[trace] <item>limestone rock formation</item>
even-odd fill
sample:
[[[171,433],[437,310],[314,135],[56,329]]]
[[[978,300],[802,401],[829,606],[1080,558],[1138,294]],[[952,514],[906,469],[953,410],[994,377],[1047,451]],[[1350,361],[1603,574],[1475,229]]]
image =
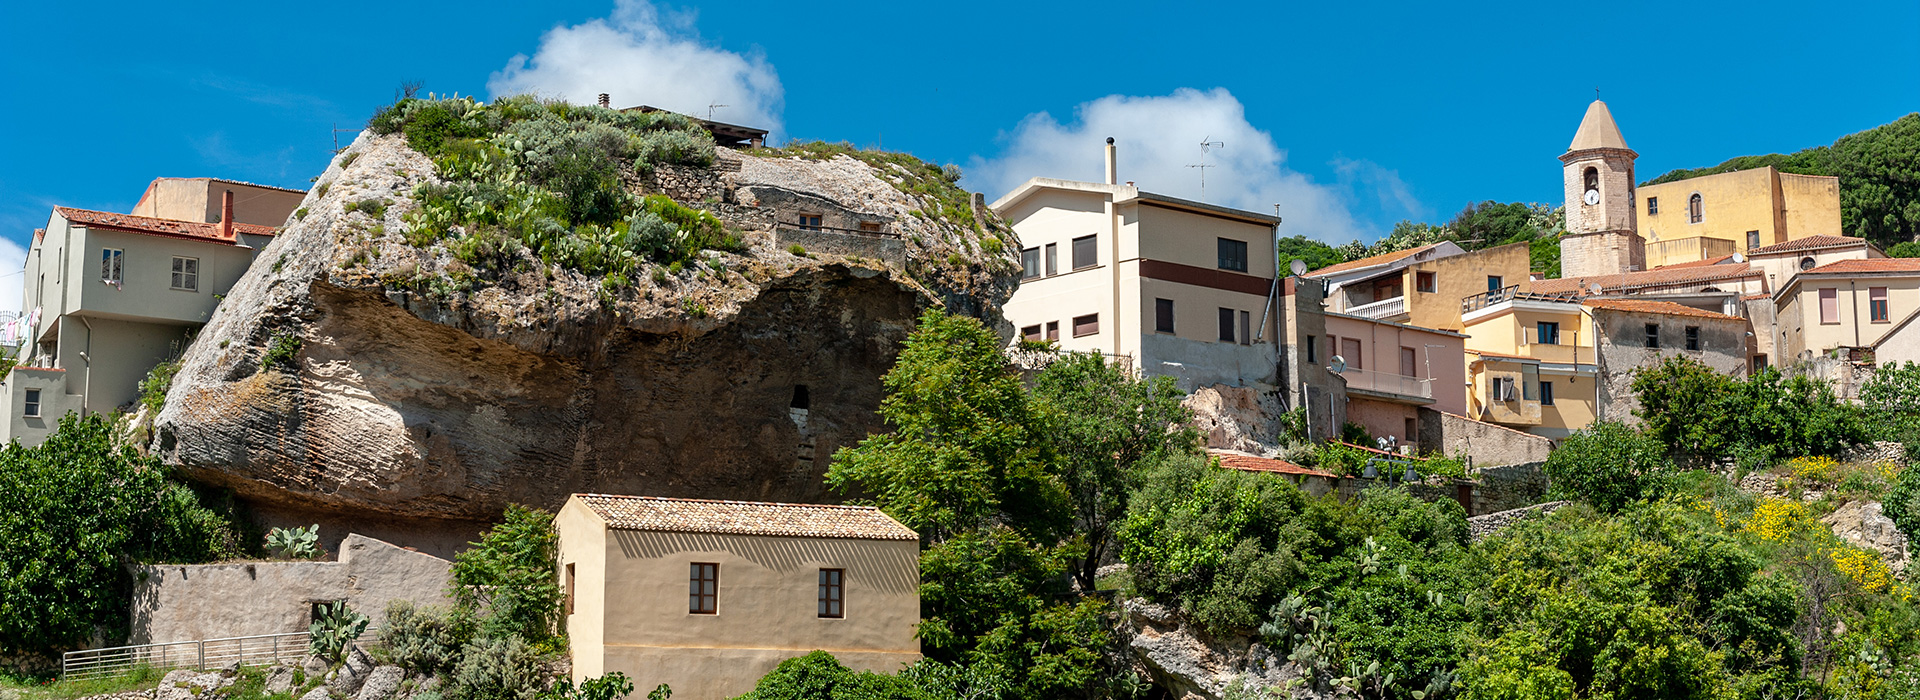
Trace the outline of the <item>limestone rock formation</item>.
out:
[[[1218,638],[1188,624],[1180,615],[1164,606],[1138,598],[1125,601],[1121,630],[1137,667],[1148,675],[1173,698],[1181,700],[1220,700],[1232,690],[1250,691],[1253,697],[1284,697],[1304,700],[1352,696],[1340,690],[1332,694],[1317,692],[1302,677],[1299,668],[1259,642],[1243,638]]]
[[[1898,528],[1892,519],[1884,514],[1881,502],[1852,500],[1820,520],[1830,527],[1836,536],[1848,543],[1880,554],[1893,574],[1904,579],[1909,565],[1908,539]]]
[[[1279,441],[1278,426],[1284,413],[1277,393],[1265,387],[1237,387],[1218,384],[1197,389],[1182,402],[1195,413],[1195,426],[1206,436],[1206,447],[1239,451],[1264,455],[1277,449]]]
[[[443,184],[434,161],[409,147],[407,137],[367,132],[334,161],[281,233],[225,298],[186,355],[153,429],[155,453],[198,480],[233,489],[257,508],[465,522],[495,518],[509,502],[554,507],[573,492],[802,501],[829,500],[821,479],[831,453],[879,428],[880,381],[921,309],[941,304],[994,322],[1019,273],[1010,231],[987,211],[964,221],[908,185],[904,167],[832,154],[754,156],[722,149],[713,168],[667,166],[620,175],[630,191],[668,194],[686,206],[711,212],[745,240],[742,252],[703,251],[693,260],[615,282],[550,264],[523,248],[498,272],[477,271],[441,243],[414,245],[406,237],[421,187]],[[825,217],[800,228],[796,215]]]

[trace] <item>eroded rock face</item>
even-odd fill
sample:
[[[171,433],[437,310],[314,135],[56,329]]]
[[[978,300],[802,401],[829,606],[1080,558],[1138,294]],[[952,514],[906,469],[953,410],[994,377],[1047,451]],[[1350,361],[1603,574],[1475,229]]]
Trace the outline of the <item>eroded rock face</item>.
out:
[[[1234,691],[1260,697],[1273,696],[1316,700],[1350,695],[1318,692],[1303,680],[1299,668],[1259,642],[1244,638],[1219,638],[1205,633],[1165,606],[1137,598],[1125,601],[1121,632],[1138,668],[1153,678],[1156,685],[1167,690],[1170,696],[1182,700],[1220,700]]]
[[[1256,454],[1266,454],[1278,448],[1278,426],[1284,411],[1276,392],[1269,387],[1234,387],[1217,384],[1197,389],[1182,402],[1195,413],[1194,423],[1205,435],[1207,448],[1236,450]]]
[[[1821,519],[1823,523],[1828,525],[1837,537],[1851,544],[1880,554],[1893,574],[1905,579],[1909,564],[1908,539],[1898,528],[1892,519],[1884,514],[1881,502],[1852,500]]]
[[[1010,292],[1011,262],[982,252],[973,236],[916,216],[899,224],[903,235],[948,242],[907,247],[909,266],[937,253],[946,267],[968,250],[982,272],[918,276],[880,260],[824,254],[795,255],[775,245],[774,212],[728,201],[709,202],[714,212],[744,232],[750,249],[744,254],[712,254],[681,272],[638,279],[621,289],[530,258],[475,285],[473,271],[441,247],[417,248],[402,238],[414,186],[435,182],[433,164],[395,137],[365,135],[350,148],[351,164],[331,167],[296,216],[225,299],[187,354],[154,428],[156,453],[197,479],[231,488],[258,504],[397,517],[472,520],[495,518],[509,502],[555,507],[573,492],[800,501],[831,500],[820,480],[831,452],[879,428],[880,381],[921,310],[955,294],[994,314]],[[823,165],[816,178],[861,194],[845,208],[888,217],[914,202],[879,180],[867,165],[844,157]],[[344,205],[375,197],[391,202],[378,218]],[[733,202],[741,169],[714,176]],[[272,362],[270,350],[298,342],[287,362]],[[810,165],[797,159],[769,172],[805,171]]]

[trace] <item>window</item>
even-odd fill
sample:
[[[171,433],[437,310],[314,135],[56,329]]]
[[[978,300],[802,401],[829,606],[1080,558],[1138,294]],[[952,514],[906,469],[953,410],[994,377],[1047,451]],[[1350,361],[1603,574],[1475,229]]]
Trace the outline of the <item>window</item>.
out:
[[[1029,280],[1037,278],[1042,275],[1040,247],[1022,249],[1021,253],[1023,272],[1023,280]]]
[[[1870,309],[1870,321],[1876,323],[1885,323],[1890,321],[1890,312],[1886,287],[1870,287],[1869,291]]]
[[[1058,321],[1051,321],[1046,323],[1046,339],[1050,341],[1058,341],[1060,336],[1060,325]]]
[[[1416,272],[1416,288],[1418,292],[1429,293],[1437,292],[1437,274],[1434,272]]]
[[[41,389],[27,389],[25,392],[25,398],[24,417],[41,417]]]
[[[1757,354],[1751,357],[1750,368],[1750,375],[1756,373],[1768,367],[1768,356],[1765,354]]]
[[[798,223],[800,228],[807,230],[818,231],[822,229],[822,216],[818,215],[813,215],[803,214],[798,216]]]
[[[1099,333],[1098,314],[1091,314],[1072,318],[1072,331],[1074,337],[1082,337]]]
[[[1493,381],[1492,389],[1493,393],[1489,400],[1508,402],[1517,400],[1517,393],[1515,389],[1516,381],[1514,377],[1496,377]]]
[[[1030,341],[1038,341],[1042,339],[1042,326],[1037,324],[1022,327],[1021,332],[1023,340]]]
[[[1528,364],[1522,366],[1522,374],[1520,383],[1522,394],[1521,398],[1526,401],[1539,401],[1540,382],[1537,365]]]
[[[1402,347],[1400,350],[1400,363],[1401,375],[1409,377],[1418,377],[1417,355],[1414,349],[1409,347]]]
[[[1599,175],[1597,169],[1593,167],[1589,167],[1584,171],[1583,178],[1584,190],[1595,190],[1599,189]]]
[[[1820,324],[1839,324],[1837,309],[1837,288],[1820,288],[1818,292]]]
[[[1240,335],[1239,340],[1241,344],[1246,345],[1251,343],[1252,336],[1250,326],[1250,312],[1243,310],[1239,312],[1239,331]]]
[[[174,256],[171,262],[171,271],[170,288],[176,290],[197,291],[198,267],[198,259],[194,258]]]
[[[1540,401],[1543,406],[1550,406],[1554,405],[1553,383],[1544,381],[1539,383]]]
[[[1491,275],[1487,277],[1487,291],[1492,292],[1500,291],[1504,286],[1502,277]]]
[[[880,222],[862,221],[858,225],[858,229],[863,232],[879,232],[882,230],[882,226]]]
[[[1051,243],[1045,245],[1045,275],[1052,276],[1058,274],[1058,255],[1057,244]]]
[[[1175,333],[1174,316],[1174,304],[1172,300],[1166,299],[1156,299],[1156,320],[1155,331],[1162,333]]]
[[[1650,215],[1658,214],[1658,201],[1657,197],[1649,197],[1647,201],[1647,213]]]
[[[1700,328],[1696,326],[1687,326],[1684,330],[1684,349],[1691,351],[1697,351],[1701,349],[1700,332]]]
[[[1700,194],[1696,193],[1690,196],[1688,204],[1688,210],[1689,222],[1694,224],[1701,223],[1704,217],[1703,201]]]
[[[1096,236],[1086,236],[1072,240],[1072,263],[1075,270],[1093,267],[1097,265]]]
[[[1222,342],[1235,342],[1235,310],[1228,308],[1218,308],[1218,339]]]
[[[1304,337],[1304,344],[1306,355],[1306,362],[1310,364],[1317,364],[1317,336],[1310,336]]]
[[[103,282],[115,284],[123,283],[123,251],[119,249],[102,249],[101,268],[101,278]]]
[[[1241,272],[1247,272],[1247,242],[1224,238],[1217,238],[1217,256],[1219,269]]]
[[[820,569],[819,577],[818,618],[844,618],[844,569]]]
[[[1647,324],[1644,326],[1645,334],[1645,348],[1656,349],[1660,348],[1659,331],[1659,324]]]
[[[1807,271],[1812,269],[1816,266],[1817,262],[1815,258],[1810,256],[1803,257],[1799,263],[1799,269],[1802,271]]]
[[[566,615],[572,615],[575,611],[575,563],[567,563],[565,567],[564,596],[564,610]]]
[[[1361,339],[1349,338],[1342,338],[1340,344],[1344,358],[1349,367],[1356,370],[1364,369],[1362,353],[1363,345]]]
[[[1417,442],[1417,421],[1413,418],[1403,418],[1404,442],[1411,444]]]
[[[1760,242],[1760,232],[1756,230],[1746,232],[1747,248],[1750,249],[1761,247]]]
[[[714,563],[692,563],[690,567],[690,587],[689,610],[690,614],[717,614],[717,575],[718,565]]]
[[[1542,321],[1537,323],[1537,336],[1536,343],[1544,345],[1559,345],[1559,324],[1556,322],[1548,322]]]
[[[810,409],[810,392],[807,385],[795,385],[790,405],[791,409],[807,410]]]

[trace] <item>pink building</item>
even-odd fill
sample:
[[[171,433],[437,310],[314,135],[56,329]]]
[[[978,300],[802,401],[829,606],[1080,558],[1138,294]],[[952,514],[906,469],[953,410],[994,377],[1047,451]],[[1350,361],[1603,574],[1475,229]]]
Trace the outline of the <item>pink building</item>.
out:
[[[1417,444],[1419,431],[1418,409],[1423,406],[1458,415],[1466,414],[1464,334],[1336,313],[1325,313],[1326,350],[1345,362],[1346,420],[1362,425],[1376,438],[1391,437],[1402,444]]]

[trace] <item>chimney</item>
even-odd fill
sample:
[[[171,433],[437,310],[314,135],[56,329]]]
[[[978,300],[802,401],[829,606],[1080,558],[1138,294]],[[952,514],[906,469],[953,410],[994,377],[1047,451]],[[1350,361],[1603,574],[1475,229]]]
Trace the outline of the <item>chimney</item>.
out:
[[[1114,137],[1108,137],[1106,140],[1105,157],[1105,184],[1112,185],[1118,184],[1117,175],[1117,157]]]
[[[233,220],[234,216],[234,195],[231,189],[224,191],[222,199],[221,230],[222,237],[230,240],[234,238]]]
[[[598,96],[598,106],[605,108],[610,108],[610,95],[607,93],[600,93]]]

